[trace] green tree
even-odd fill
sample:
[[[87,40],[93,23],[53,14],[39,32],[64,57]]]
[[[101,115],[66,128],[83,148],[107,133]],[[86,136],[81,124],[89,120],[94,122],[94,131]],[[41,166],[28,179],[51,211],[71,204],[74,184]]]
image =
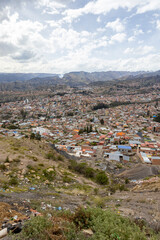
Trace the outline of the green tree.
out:
[[[35,139],[35,133],[31,133],[30,138],[31,139]]]
[[[100,120],[101,125],[104,125],[104,121],[105,120],[101,119]]]
[[[27,110],[26,112],[23,108],[22,110],[21,108],[20,113],[23,120],[24,121],[25,120],[27,115]]]

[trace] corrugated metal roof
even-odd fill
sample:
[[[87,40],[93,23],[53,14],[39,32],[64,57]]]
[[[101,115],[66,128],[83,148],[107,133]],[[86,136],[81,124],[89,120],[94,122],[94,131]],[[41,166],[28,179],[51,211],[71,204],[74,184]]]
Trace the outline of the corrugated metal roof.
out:
[[[122,145],[118,145],[118,148],[121,149],[131,150],[131,147],[129,146]]]

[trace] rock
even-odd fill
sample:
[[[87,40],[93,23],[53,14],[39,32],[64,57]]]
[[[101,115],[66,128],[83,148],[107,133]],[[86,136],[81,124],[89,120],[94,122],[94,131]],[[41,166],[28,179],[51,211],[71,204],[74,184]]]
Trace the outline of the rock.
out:
[[[8,167],[10,166],[10,163],[4,163],[5,166]]]
[[[86,229],[82,230],[83,233],[89,236],[92,236],[93,235],[93,231],[90,229]]]
[[[50,168],[46,171],[51,172],[53,171],[53,168]]]

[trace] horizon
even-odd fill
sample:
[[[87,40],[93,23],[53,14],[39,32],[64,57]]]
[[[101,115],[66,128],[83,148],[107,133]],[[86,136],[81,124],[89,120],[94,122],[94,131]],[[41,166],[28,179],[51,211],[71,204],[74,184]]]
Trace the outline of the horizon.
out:
[[[153,70],[149,71],[142,70],[136,71],[129,71],[125,70],[119,71],[115,70],[101,71],[87,71],[79,70],[81,71],[76,70],[75,71],[65,72],[63,74],[61,73],[42,72],[0,72],[0,74],[43,74],[58,75],[60,78],[60,74],[62,77],[62,75],[64,76],[66,74],[75,73],[79,73],[83,72],[88,73],[100,73],[105,72],[103,73],[112,72],[121,72],[136,73],[152,73],[159,72],[160,70],[154,71]]]

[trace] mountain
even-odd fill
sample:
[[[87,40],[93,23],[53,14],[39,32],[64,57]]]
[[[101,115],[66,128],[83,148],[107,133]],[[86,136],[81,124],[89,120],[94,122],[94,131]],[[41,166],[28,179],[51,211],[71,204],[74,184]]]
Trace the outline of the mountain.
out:
[[[30,79],[38,77],[39,78],[43,78],[56,76],[56,74],[44,73],[0,73],[0,82],[16,82],[30,80]]]
[[[91,85],[102,85],[116,83],[120,81],[141,81],[143,78],[143,85],[146,80],[147,84],[151,81],[157,81],[156,76],[159,82],[160,71],[152,72],[140,72],[118,71],[96,72],[88,73],[90,72],[79,71],[81,72],[73,72],[67,73],[63,75],[54,74],[40,73],[27,73],[29,74],[21,73],[0,73],[0,91],[11,90],[15,90],[13,91],[20,90],[30,90],[35,89],[39,90],[46,89],[52,87],[56,85],[67,85],[73,87]]]

